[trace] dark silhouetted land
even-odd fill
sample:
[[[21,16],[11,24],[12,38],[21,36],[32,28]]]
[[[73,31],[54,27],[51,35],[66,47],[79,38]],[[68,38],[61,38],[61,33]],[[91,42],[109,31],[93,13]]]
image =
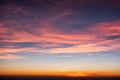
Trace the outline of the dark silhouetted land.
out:
[[[120,77],[63,77],[49,76],[0,76],[0,80],[120,80]]]

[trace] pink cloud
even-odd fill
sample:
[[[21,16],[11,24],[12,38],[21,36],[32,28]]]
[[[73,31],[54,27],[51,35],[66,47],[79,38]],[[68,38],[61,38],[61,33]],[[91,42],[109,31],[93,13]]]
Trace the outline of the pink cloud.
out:
[[[7,54],[3,55],[0,55],[0,59],[23,59],[24,57],[11,54]]]
[[[6,32],[6,28],[3,27],[4,23],[1,22],[0,25],[0,33],[5,33]]]
[[[58,46],[62,44],[71,44],[75,46],[71,46],[64,48],[62,46],[59,48],[41,49],[35,48],[37,47],[29,48],[2,48],[1,50],[2,54],[4,52],[6,53],[11,52],[15,53],[20,52],[30,52],[28,51],[35,52],[53,53],[79,53],[94,52],[98,52],[111,50],[120,48],[119,43],[120,43],[120,39],[119,38],[114,40],[108,40],[105,38],[103,37],[107,37],[116,35],[120,35],[120,21],[108,22],[100,23],[96,25],[87,28],[88,32],[87,31],[85,32],[81,30],[77,30],[70,33],[65,33],[60,30],[52,24],[54,21],[68,15],[72,14],[72,12],[65,12],[58,14],[52,18],[41,21],[44,23],[38,24],[36,28],[32,28],[28,23],[24,25],[22,25],[18,22],[13,20],[13,22],[11,19],[11,23],[18,25],[16,26],[21,26],[25,27],[25,30],[16,30],[14,25],[13,24],[13,28],[9,28],[9,27],[4,25],[5,23],[0,25],[0,33],[5,33],[1,36],[4,38],[11,38],[7,40],[5,39],[0,42],[40,42],[44,43],[43,47],[54,46],[54,47]],[[30,29],[30,30],[35,33],[30,33],[26,31],[26,29]],[[35,21],[33,22],[40,22],[39,19],[40,21],[39,17],[38,19],[34,19]],[[10,36],[6,33],[9,33],[13,35],[11,36]],[[52,43],[51,45],[47,44],[48,42]],[[109,46],[104,46],[104,45],[108,45]],[[39,47],[39,44],[38,45]]]
[[[7,34],[1,35],[6,38],[6,37],[8,38],[12,38],[9,40],[5,40],[3,41],[12,42],[51,42],[56,44],[57,43],[72,44],[84,43],[82,42],[84,41],[91,40],[95,39],[95,36],[87,33],[79,32],[67,33],[69,34],[62,33],[53,27],[50,27],[53,25],[45,24],[41,25],[45,27],[43,28],[38,28],[31,30],[35,32],[35,34],[33,34],[23,30],[24,31],[19,30],[21,31],[17,31],[13,28],[14,29],[4,28],[8,31],[5,32],[8,33],[12,34],[12,36],[10,36]],[[5,27],[0,26],[3,28]]]
[[[94,26],[91,28],[92,30],[93,31],[99,35],[108,36],[116,35],[120,35],[120,21],[118,20],[119,21],[115,21],[107,23],[106,22],[104,23],[100,23],[95,26]]]

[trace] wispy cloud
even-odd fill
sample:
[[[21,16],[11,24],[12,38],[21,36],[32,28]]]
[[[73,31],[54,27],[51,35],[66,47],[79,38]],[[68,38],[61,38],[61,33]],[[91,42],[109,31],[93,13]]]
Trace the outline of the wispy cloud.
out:
[[[1,11],[2,16],[0,24],[0,53],[5,53],[5,54],[9,53],[28,52],[38,52],[54,54],[61,53],[82,53],[95,52],[99,52],[113,50],[119,50],[120,48],[119,43],[120,45],[120,22],[118,18],[119,15],[113,17],[115,17],[116,18],[112,20],[114,21],[109,21],[109,18],[100,20],[102,19],[96,14],[100,11],[95,11],[93,10],[89,11],[86,7],[90,6],[93,7],[97,4],[99,3],[95,1],[94,2],[88,1],[88,2],[81,0],[77,3],[73,1],[68,2],[70,1],[69,0],[65,1],[61,1],[51,1],[50,0],[51,6],[46,4],[46,1],[36,1],[40,4],[42,4],[40,8],[38,10],[37,6],[33,6],[32,8],[28,5],[22,4],[24,5],[18,5],[11,2],[6,3],[2,5],[0,9],[2,12]],[[115,15],[119,6],[115,7],[114,6],[114,5],[110,6],[108,5],[111,5],[111,2],[107,1],[104,2],[108,4],[104,6],[108,8],[110,7],[114,12],[114,16]],[[112,18],[111,17],[113,13],[110,13],[108,17]],[[105,9],[106,14],[107,14],[112,11],[106,11]],[[81,4],[84,9],[81,9]],[[115,11],[111,8],[116,8]],[[28,2],[29,5],[32,2]],[[113,1],[116,5],[117,3]],[[101,7],[103,6],[98,5]],[[52,7],[55,6],[57,7]],[[62,7],[64,6],[65,8]],[[101,11],[102,12],[105,10]],[[108,15],[103,15],[106,16]]]
[[[2,54],[4,55],[0,55],[0,59],[23,59],[25,57],[15,55],[13,54]]]
[[[2,34],[4,30],[4,35],[8,37],[7,38],[12,38],[7,40],[4,37],[3,40],[1,42],[2,45],[5,45],[5,42],[7,42],[12,43],[8,46],[12,45],[14,47],[10,48],[1,48],[1,52],[14,52],[12,53],[20,52],[24,52],[22,51],[29,52],[36,52],[53,53],[79,53],[94,52],[98,52],[111,50],[120,48],[119,43],[118,45],[120,38],[118,37],[117,37],[113,39],[108,39],[108,37],[119,35],[120,35],[119,28],[120,30],[120,24],[118,23],[120,21],[108,23],[99,23],[98,25],[87,28],[87,30],[86,32],[76,32],[68,33],[56,32],[56,30],[54,30],[54,28],[46,26],[50,29],[38,28],[32,30],[37,32],[33,33],[30,33],[24,30],[17,32],[19,31],[11,30],[7,30],[6,32],[6,28],[1,26],[1,32]],[[20,43],[25,42],[23,44],[27,43],[27,42],[31,43],[32,41],[34,45],[28,46],[24,48],[24,46],[22,47],[19,46],[21,44],[16,45],[12,44],[15,42],[22,42]],[[12,34],[12,36],[9,36],[9,34],[5,34],[8,32]],[[88,31],[92,33],[90,34],[88,33],[87,31]],[[72,45],[70,46],[66,46],[65,48],[65,45]],[[5,28],[5,30],[2,29]],[[9,44],[6,44],[7,45]]]

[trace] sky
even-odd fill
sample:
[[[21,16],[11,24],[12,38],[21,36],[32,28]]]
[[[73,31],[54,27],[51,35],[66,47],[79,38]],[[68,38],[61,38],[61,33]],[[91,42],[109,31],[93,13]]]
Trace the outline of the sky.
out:
[[[0,0],[0,75],[35,75],[56,76],[54,75],[61,76],[120,76],[120,65],[119,61],[120,53],[120,1],[118,0]]]

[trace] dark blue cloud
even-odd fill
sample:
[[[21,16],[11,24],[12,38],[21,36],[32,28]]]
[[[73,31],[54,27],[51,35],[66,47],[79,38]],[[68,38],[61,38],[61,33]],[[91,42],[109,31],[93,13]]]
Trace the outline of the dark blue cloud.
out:
[[[54,48],[65,47],[63,48],[73,46],[72,44],[59,44],[61,45],[57,44],[54,45],[54,43],[48,42],[49,43],[35,42],[1,42],[0,45],[1,45],[0,48],[10,48],[8,47],[13,48],[34,48],[45,49]],[[44,46],[45,44],[46,46]],[[47,45],[48,45],[49,46],[47,46]]]
[[[112,35],[114,36],[110,36],[105,39],[109,39],[108,40],[120,39],[120,35]]]
[[[74,13],[66,17],[62,17],[62,19],[55,20],[50,22],[54,24],[52,25],[55,26],[58,28],[64,29],[71,32],[73,30],[89,27],[95,24],[97,24],[103,22],[107,22],[119,19],[120,17],[120,5],[119,7],[120,1],[118,0],[102,0],[98,1],[94,0],[89,0],[83,1],[85,0],[59,0],[61,1],[53,0],[32,0],[28,1],[26,0],[1,0],[1,2],[2,6],[6,6],[8,3],[15,6],[12,6],[13,10],[10,10],[6,9],[2,10],[1,14],[3,15],[1,19],[2,21],[7,22],[9,20],[13,20],[13,21],[17,20],[21,26],[10,23],[7,25],[11,26],[10,25],[18,27],[24,26],[26,24],[30,24],[35,27],[35,26],[39,26],[40,27],[35,21],[34,23],[34,18],[38,17],[39,19],[40,20],[47,20],[49,18],[53,19],[51,18],[55,17],[55,15],[60,13],[61,12],[68,10],[70,10],[78,14],[74,14]],[[14,7],[17,7],[23,10],[16,12]],[[23,12],[25,11],[29,11],[27,12],[31,14],[32,15],[27,15]],[[76,21],[79,23],[77,24],[76,24],[72,21]],[[40,23],[42,23],[42,21],[38,21]],[[13,12],[15,11],[16,13]],[[71,21],[66,21],[69,20]],[[70,27],[65,27],[68,26]]]
[[[2,47],[6,47],[13,46],[15,48],[24,48],[31,47],[35,47],[37,43],[35,42],[1,42],[0,44]]]

